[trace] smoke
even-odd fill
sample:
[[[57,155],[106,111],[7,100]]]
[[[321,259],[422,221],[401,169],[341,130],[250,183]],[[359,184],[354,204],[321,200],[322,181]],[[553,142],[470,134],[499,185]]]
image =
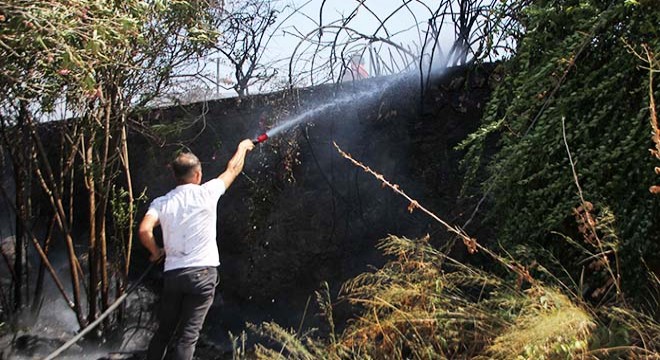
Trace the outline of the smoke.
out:
[[[0,348],[7,349],[10,358],[18,360],[40,358],[48,356],[76,334],[78,327],[75,315],[58,294],[48,293],[45,298],[50,300],[44,306],[36,322],[31,314],[24,314],[19,317],[23,324],[18,323],[18,333],[0,340]],[[115,338],[108,342],[100,342],[96,339],[85,340],[85,337],[66,350],[58,359],[83,360],[94,360],[108,357],[108,354],[122,352],[132,353],[144,351],[152,334],[152,324],[150,304],[154,303],[154,295],[149,291],[141,288],[129,295],[126,301],[125,317],[119,339]],[[24,323],[32,318],[33,324]]]
[[[6,349],[5,355],[9,355],[11,359],[30,359],[46,357],[76,335],[80,328],[75,313],[66,302],[47,273],[43,286],[43,299],[36,313],[29,306],[15,316],[15,333],[7,334],[6,338],[0,338],[0,349]],[[86,340],[89,334],[63,353],[58,359],[78,359],[89,360],[103,358],[111,352],[122,351],[137,351],[145,348],[152,332],[152,311],[150,307],[155,301],[154,295],[149,291],[141,287],[130,294],[124,303],[125,308],[123,321],[120,325],[123,330],[119,337],[107,342],[100,342],[94,338]],[[48,256],[59,278],[66,280],[70,274],[66,257],[60,246],[53,246]],[[35,274],[39,258],[34,258],[30,260],[31,266],[30,273]],[[62,281],[66,292],[70,297],[72,293],[70,281]],[[86,299],[83,295],[82,309],[87,309]],[[111,293],[116,289],[110,288]]]

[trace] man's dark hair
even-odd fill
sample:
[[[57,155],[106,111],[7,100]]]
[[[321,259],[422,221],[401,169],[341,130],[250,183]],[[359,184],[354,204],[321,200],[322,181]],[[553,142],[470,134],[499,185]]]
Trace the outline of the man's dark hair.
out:
[[[193,175],[195,169],[202,168],[199,159],[192,153],[184,152],[177,155],[175,159],[171,163],[171,167],[174,173],[176,180],[180,182],[187,180]]]

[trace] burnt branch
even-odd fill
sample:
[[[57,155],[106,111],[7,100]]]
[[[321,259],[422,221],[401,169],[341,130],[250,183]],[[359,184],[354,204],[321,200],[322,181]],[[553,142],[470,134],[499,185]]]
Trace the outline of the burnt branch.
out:
[[[334,142],[333,143],[340,155],[375,178],[382,183],[383,187],[388,187],[396,193],[409,201],[408,210],[411,214],[416,209],[418,209],[438,222],[446,228],[448,232],[452,233],[460,238],[463,242],[470,254],[480,251],[486,254],[510,271],[517,275],[519,286],[524,281],[534,285],[538,283],[531,275],[528,268],[514,261],[510,261],[502,257],[479,243],[476,239],[471,237],[462,229],[445,221],[423,206],[416,200],[407,195],[398,185],[391,182],[382,175],[355,159],[349,154],[345,152]]]

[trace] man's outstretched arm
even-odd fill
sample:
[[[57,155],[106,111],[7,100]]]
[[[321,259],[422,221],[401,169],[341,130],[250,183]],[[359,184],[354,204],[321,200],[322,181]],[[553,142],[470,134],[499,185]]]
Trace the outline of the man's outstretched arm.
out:
[[[225,186],[225,188],[229,188],[235,179],[241,172],[244,166],[246,154],[254,148],[254,145],[252,141],[247,139],[240,142],[236,152],[229,161],[226,170],[217,177],[222,180]]]

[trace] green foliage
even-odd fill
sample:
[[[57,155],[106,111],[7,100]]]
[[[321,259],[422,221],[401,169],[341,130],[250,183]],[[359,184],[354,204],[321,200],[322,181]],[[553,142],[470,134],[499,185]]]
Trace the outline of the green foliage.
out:
[[[499,150],[488,166],[490,177],[483,188],[492,188],[490,219],[504,245],[537,244],[549,249],[563,248],[564,244],[551,235],[551,231],[568,232],[575,228],[571,212],[579,201],[562,134],[562,116],[566,119],[567,144],[575,161],[577,174],[586,199],[600,208],[609,207],[617,221],[613,226],[619,230],[623,276],[634,281],[627,283],[631,289],[640,280],[638,268],[640,253],[650,257],[657,256],[660,237],[658,226],[658,198],[647,191],[654,182],[653,162],[647,151],[650,147],[648,100],[648,71],[639,67],[644,64],[629,51],[627,44],[647,44],[654,53],[660,52],[660,9],[656,1],[636,2],[585,0],[558,0],[554,1],[536,1],[524,8],[519,17],[525,31],[519,43],[516,56],[503,65],[507,74],[492,96],[481,128],[461,146],[469,150],[464,164],[473,166],[469,172],[475,174],[480,163],[478,157],[487,135],[498,129],[500,138]],[[657,95],[660,91],[656,84],[653,90]]]
[[[124,232],[128,230],[129,220],[134,211],[133,208],[137,208],[148,202],[148,199],[146,195],[146,188],[131,202],[129,202],[129,192],[122,187],[117,188],[114,184],[111,188],[110,197],[110,204],[113,222],[117,233],[123,234]]]
[[[212,27],[212,15],[205,10],[206,2],[176,1],[136,1],[108,2],[88,0],[64,1],[47,1],[17,0],[0,3],[0,47],[0,89],[4,93],[27,99],[38,99],[39,105],[48,110],[62,93],[67,93],[70,101],[81,102],[96,95],[102,79],[103,72],[116,67],[126,67],[133,57],[159,48],[157,41],[166,41],[163,35],[176,35],[189,42],[178,40],[166,44],[176,49],[182,43],[189,48],[204,48],[215,42],[218,33]],[[149,60],[157,56],[149,56]]]
[[[87,1],[80,1],[76,4],[46,1],[15,1],[11,3],[4,3],[0,9],[4,22],[0,32],[0,42],[7,51],[2,55],[3,85],[10,85],[21,80],[23,84],[21,97],[32,98],[46,95],[44,105],[53,100],[54,93],[64,86],[69,85],[81,92],[88,92],[94,89],[96,84],[94,68],[99,62],[109,60],[115,48],[124,48],[123,44],[139,33],[139,24],[128,14],[117,14],[103,2]]]

